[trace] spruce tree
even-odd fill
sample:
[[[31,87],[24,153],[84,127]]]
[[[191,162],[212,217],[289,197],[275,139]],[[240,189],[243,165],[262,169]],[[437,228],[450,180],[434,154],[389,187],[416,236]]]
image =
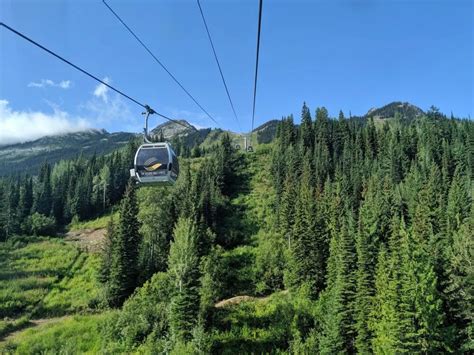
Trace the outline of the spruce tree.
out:
[[[168,265],[168,272],[173,282],[173,288],[170,309],[170,323],[171,333],[176,342],[187,341],[191,339],[192,330],[197,323],[197,318],[199,310],[199,259],[197,254],[196,227],[195,223],[189,218],[179,218],[173,233],[174,239],[171,244]]]
[[[392,257],[382,244],[378,257],[375,279],[375,293],[372,306],[368,309],[370,317],[368,321],[368,327],[373,334],[370,344],[364,343],[370,339],[360,339],[360,334],[358,334],[358,339],[356,344],[359,352],[363,353],[372,352],[376,354],[394,354],[399,352],[400,329],[399,322],[399,313],[398,280],[396,277],[396,270],[400,264],[392,262],[397,259]],[[397,249],[392,253],[398,253]]]
[[[474,265],[472,261],[474,260],[474,239],[472,234],[474,229],[474,208],[472,208],[470,218],[461,225],[458,230],[452,233],[452,241],[447,251],[448,263],[447,271],[448,277],[446,290],[448,313],[455,332],[455,346],[453,350],[464,353],[472,353],[474,350]]]
[[[139,256],[139,250],[141,239],[139,231],[140,226],[137,218],[138,212],[138,208],[134,184],[131,180],[128,185],[122,202],[120,208],[120,216],[116,231],[115,236],[112,240],[112,254],[108,287],[107,286],[109,303],[115,307],[121,306],[126,299],[131,295],[138,283],[139,269],[138,270]]]
[[[353,305],[355,294],[355,278],[354,276],[356,259],[354,241],[354,227],[351,212],[343,209],[336,214],[337,217],[342,219],[340,228],[332,229],[330,249],[330,256],[328,262],[328,285],[324,295],[322,297],[324,317],[322,321],[322,333],[320,339],[320,352],[323,354],[330,354],[348,352],[350,353],[354,351],[354,324]]]
[[[305,152],[307,150],[312,151],[313,147],[313,142],[314,138],[312,122],[310,111],[304,102],[301,115],[300,136],[300,140]]]
[[[108,223],[104,241],[101,247],[101,251],[100,266],[98,276],[99,281],[105,285],[106,289],[106,295],[107,293],[107,287],[110,280],[111,265],[112,263],[113,250],[115,235],[115,225],[112,216]]]
[[[34,211],[49,217],[52,209],[52,197],[51,174],[51,168],[48,163],[44,163],[41,168],[40,173],[38,179],[34,202]]]

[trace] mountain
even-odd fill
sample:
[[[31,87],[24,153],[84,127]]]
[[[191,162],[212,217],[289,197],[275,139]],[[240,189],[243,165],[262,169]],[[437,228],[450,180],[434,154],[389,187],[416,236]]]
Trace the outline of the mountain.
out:
[[[257,134],[257,142],[260,144],[270,143],[275,137],[276,136],[276,132],[279,120],[271,120],[267,122],[254,129],[253,132]]]
[[[0,176],[8,175],[12,173],[28,171],[32,174],[36,173],[40,165],[45,161],[52,163],[77,156],[82,153],[86,156],[94,154],[107,154],[126,144],[130,139],[141,136],[139,134],[126,132],[110,133],[104,130],[97,130],[93,129],[81,132],[52,136],[43,137],[34,141],[4,146],[0,146]],[[221,129],[202,128],[198,129],[183,119],[179,123],[170,121],[161,124],[150,131],[150,136],[156,140],[162,135],[164,139],[171,142],[175,149],[179,147],[192,149],[196,145],[207,148],[217,143],[225,132],[230,134],[234,145],[244,148],[244,136],[250,138],[247,142],[252,145],[270,143],[275,137],[279,120],[271,120],[254,129],[251,134],[243,134]],[[393,102],[383,107],[370,109],[365,116],[352,118],[357,119],[366,119],[370,117],[381,123],[398,115],[406,120],[412,120],[424,115],[423,110],[407,102]]]
[[[104,130],[98,130],[92,129],[86,131],[43,137],[33,141],[4,146],[0,146],[0,176],[4,176],[12,173],[29,171],[32,175],[36,173],[41,164],[45,161],[52,163],[56,162],[60,160],[74,157],[81,153],[88,157],[94,154],[107,154],[123,146],[131,139],[138,136],[137,134],[124,132],[110,133]]]
[[[400,117],[405,119],[412,120],[424,115],[424,111],[418,107],[407,102],[401,102],[397,101],[388,104],[380,108],[373,108],[369,110],[365,116],[366,118],[371,117],[378,119],[394,118],[397,113]]]
[[[158,136],[158,137],[162,134],[165,139],[168,140],[177,137],[181,136],[185,136],[192,133],[198,130],[192,125],[185,120],[178,120],[177,123],[172,121],[168,121],[164,123],[159,125],[151,130],[150,134],[153,138],[153,136]]]

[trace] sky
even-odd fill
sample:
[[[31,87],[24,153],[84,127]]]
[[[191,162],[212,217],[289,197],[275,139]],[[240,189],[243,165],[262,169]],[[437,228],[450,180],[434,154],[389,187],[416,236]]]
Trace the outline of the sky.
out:
[[[318,106],[325,106],[334,117],[341,109],[347,115],[363,115],[370,109],[395,101],[407,101],[425,110],[435,104],[442,112],[460,117],[474,117],[474,1],[468,0],[264,0],[255,122],[255,127],[269,120],[292,114],[299,121],[302,104],[306,102],[313,113]],[[199,127],[218,127],[246,133],[251,129],[253,89],[258,11],[258,0],[200,0],[239,119],[234,119],[195,0],[107,0],[109,4],[138,35],[219,124],[213,123],[146,52],[99,0],[0,0],[0,20],[159,112],[177,119],[185,119]],[[142,108],[114,93],[0,26],[0,145],[33,139],[45,135],[75,131],[87,128],[104,128],[110,131],[141,131],[143,124]],[[149,122],[153,126],[165,122],[154,115]]]

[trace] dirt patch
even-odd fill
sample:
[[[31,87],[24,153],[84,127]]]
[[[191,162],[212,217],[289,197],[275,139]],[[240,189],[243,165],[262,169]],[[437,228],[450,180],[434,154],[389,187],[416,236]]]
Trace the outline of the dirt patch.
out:
[[[88,229],[73,231],[67,233],[64,239],[69,242],[75,243],[82,250],[89,252],[97,252],[101,250],[101,247],[106,235],[106,228],[100,229]]]
[[[73,317],[70,315],[65,316],[52,318],[32,319],[24,326],[19,329],[12,332],[0,339],[0,346],[10,342],[14,341],[17,336],[21,333],[29,329],[37,327],[45,326],[45,325],[63,321],[67,319]],[[1,353],[1,348],[0,351]]]
[[[67,315],[65,316],[52,318],[48,318],[34,319],[30,320],[30,323],[34,324],[36,326],[40,326],[52,323],[54,323],[68,319],[72,317],[71,315]]]
[[[234,305],[240,304],[241,302],[245,302],[252,301],[258,299],[258,298],[250,296],[244,295],[242,296],[237,296],[227,299],[223,300],[219,302],[214,305],[215,308],[222,308]]]
[[[222,300],[215,304],[214,307],[217,308],[222,308],[240,304],[240,303],[244,302],[255,301],[263,301],[268,300],[271,296],[256,297],[252,296],[244,295],[240,295],[242,296],[236,296],[228,299]],[[277,293],[284,295],[289,293],[289,290],[282,290],[284,291],[280,291]]]

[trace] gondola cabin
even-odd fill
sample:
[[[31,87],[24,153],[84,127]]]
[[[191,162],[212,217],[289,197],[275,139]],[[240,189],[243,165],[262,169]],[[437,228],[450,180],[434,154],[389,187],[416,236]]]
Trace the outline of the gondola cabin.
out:
[[[130,169],[130,175],[136,179],[141,184],[149,184],[153,183],[164,184],[173,184],[177,179],[179,172],[179,166],[177,157],[169,144],[164,142],[162,143],[150,143],[142,144],[137,150],[134,161],[134,169]]]

